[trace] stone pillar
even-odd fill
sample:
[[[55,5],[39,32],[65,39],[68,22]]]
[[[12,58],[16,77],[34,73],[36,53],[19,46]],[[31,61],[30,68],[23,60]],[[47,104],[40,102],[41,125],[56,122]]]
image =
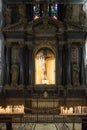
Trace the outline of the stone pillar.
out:
[[[32,53],[32,49],[33,48],[29,49],[29,85],[33,84],[32,83],[32,79],[35,74],[35,71],[32,75],[33,69],[33,64]],[[34,57],[33,56],[33,58],[34,58]]]
[[[73,86],[78,86],[80,82],[79,81],[79,51],[78,44],[77,46],[74,42],[72,45],[71,55],[72,69],[72,82]]]
[[[72,45],[68,44],[66,50],[66,84],[69,85],[71,84],[71,46]]]
[[[6,80],[5,83],[6,85],[10,85],[11,79],[10,71],[11,67],[11,43],[8,43],[7,41],[6,45],[7,43],[6,48],[6,68],[5,75],[6,79],[5,77]]]
[[[59,83],[60,85],[64,85],[62,83],[63,79],[62,81],[63,75],[63,70],[62,57],[63,59],[62,51],[62,47],[64,46],[59,46],[58,51],[58,59],[59,63],[58,61],[59,67],[59,80],[60,78]]]
[[[28,47],[26,47],[25,54],[25,66],[26,64],[25,71],[25,84],[28,85],[29,83],[29,51]]]
[[[24,65],[25,61],[24,52],[24,47],[23,43],[20,43],[19,56],[20,57],[19,61],[19,65],[20,71],[19,69],[20,73],[19,80],[19,84],[22,85],[24,84]]]
[[[80,63],[79,61],[80,69],[80,84],[82,85],[86,85],[86,75],[85,71],[86,73],[85,68],[84,54],[84,47],[82,46],[81,45],[79,51],[80,59]]]
[[[15,44],[12,48],[12,52],[11,59],[12,63],[11,61],[12,64],[11,65],[11,84],[14,88],[16,86],[17,87],[19,83],[19,49],[18,44]]]
[[[66,51],[65,44],[62,49],[62,84],[65,85],[66,83]]]

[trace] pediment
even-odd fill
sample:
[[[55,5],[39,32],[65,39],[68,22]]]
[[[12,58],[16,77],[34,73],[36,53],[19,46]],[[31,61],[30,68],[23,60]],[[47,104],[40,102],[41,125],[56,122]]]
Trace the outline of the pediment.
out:
[[[76,31],[83,30],[83,27],[81,26],[76,25],[78,24],[70,23],[62,22],[49,17],[44,17],[37,19],[30,22],[26,21],[27,20],[21,21],[20,22],[10,25],[9,25],[5,27],[4,27],[3,31],[6,32],[10,32],[14,33],[18,32],[22,32],[22,33],[26,32],[27,34],[32,33],[44,34],[55,33],[59,33],[67,31]]]
[[[6,32],[22,32],[26,29],[25,28],[26,23],[25,25],[26,21],[20,21],[20,22],[13,24],[7,26],[3,28],[3,31]]]

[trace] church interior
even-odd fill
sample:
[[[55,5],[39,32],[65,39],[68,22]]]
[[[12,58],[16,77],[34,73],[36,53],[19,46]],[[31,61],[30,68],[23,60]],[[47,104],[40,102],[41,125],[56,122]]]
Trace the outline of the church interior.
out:
[[[85,0],[0,0],[0,130],[57,130],[87,130],[87,1]]]

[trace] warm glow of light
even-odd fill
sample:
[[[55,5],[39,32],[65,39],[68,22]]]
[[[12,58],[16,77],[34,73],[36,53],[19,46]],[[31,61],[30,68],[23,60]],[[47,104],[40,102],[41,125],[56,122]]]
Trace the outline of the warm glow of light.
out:
[[[34,17],[34,20],[39,18],[38,14],[37,16],[36,14]]]
[[[5,108],[1,106],[0,107],[0,114],[24,114],[24,105],[7,105],[7,107]]]
[[[35,62],[35,84],[55,84],[55,59],[54,54],[50,51],[46,50],[48,51],[46,52],[42,50],[36,55]]]
[[[82,115],[87,114],[87,106],[81,106],[67,107],[61,106],[60,110],[62,115],[70,115],[68,114],[73,115],[74,114],[79,115],[82,114],[80,115],[84,114]]]
[[[54,14],[53,18],[57,20],[57,18]]]

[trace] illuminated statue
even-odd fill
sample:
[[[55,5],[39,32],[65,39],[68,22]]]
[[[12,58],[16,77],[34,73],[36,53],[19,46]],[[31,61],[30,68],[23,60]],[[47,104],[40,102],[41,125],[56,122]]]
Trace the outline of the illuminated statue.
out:
[[[41,51],[39,59],[40,60],[41,70],[42,83],[44,84],[48,84],[44,82],[48,81],[47,80],[47,73],[46,60],[47,56],[45,52],[46,51]]]

